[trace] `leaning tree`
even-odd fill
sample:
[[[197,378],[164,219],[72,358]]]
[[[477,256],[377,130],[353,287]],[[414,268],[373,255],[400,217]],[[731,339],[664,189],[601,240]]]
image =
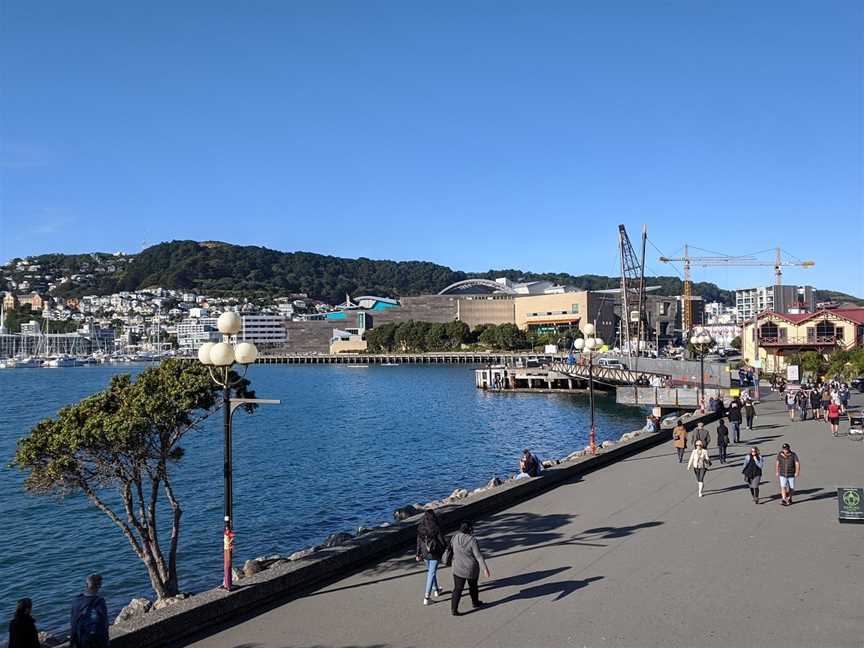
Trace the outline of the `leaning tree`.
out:
[[[120,529],[136,554],[145,564],[156,598],[163,599],[178,594],[177,556],[182,510],[172,483],[172,469],[185,455],[181,443],[187,433],[198,428],[221,404],[221,388],[212,381],[207,369],[198,363],[168,360],[158,366],[145,370],[133,381],[128,374],[114,376],[108,388],[61,410],[56,417],[40,421],[26,437],[19,440],[13,465],[27,472],[24,488],[33,493],[65,496],[81,492]],[[166,500],[171,514],[171,535],[167,547],[160,541],[157,511]],[[254,398],[249,381],[235,376],[234,396]],[[117,491],[119,498],[109,496],[112,489]]]

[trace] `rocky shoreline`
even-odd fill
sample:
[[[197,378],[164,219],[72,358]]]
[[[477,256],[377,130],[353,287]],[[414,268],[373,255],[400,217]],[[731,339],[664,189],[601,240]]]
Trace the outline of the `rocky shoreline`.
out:
[[[318,552],[324,549],[341,546],[371,531],[391,526],[392,522],[381,522],[376,527],[361,526],[353,533],[343,531],[330,534],[323,543],[298,550],[286,556],[275,554],[246,560],[241,568],[237,567],[233,568],[233,579],[241,584],[245,579],[278,566],[313,557]],[[394,521],[400,522],[430,509],[434,510],[445,506],[458,505],[468,498],[486,493],[507,484],[514,482],[518,478],[514,473],[502,479],[494,475],[485,485],[470,490],[466,488],[456,488],[448,497],[430,502],[409,504],[396,509],[393,513]],[[168,599],[154,602],[146,598],[135,598],[121,610],[113,624],[119,627],[132,623],[147,622],[142,618],[150,612],[168,607],[196,595],[189,593],[182,593]],[[591,446],[586,446],[583,450],[575,451],[561,458],[542,461],[542,466],[546,469],[580,459],[591,453]],[[631,441],[643,435],[652,434],[641,430],[624,433],[617,441],[606,440],[597,447],[597,452],[601,453],[619,444]],[[690,413],[681,416],[686,420],[692,417]],[[43,646],[56,645],[43,643]]]

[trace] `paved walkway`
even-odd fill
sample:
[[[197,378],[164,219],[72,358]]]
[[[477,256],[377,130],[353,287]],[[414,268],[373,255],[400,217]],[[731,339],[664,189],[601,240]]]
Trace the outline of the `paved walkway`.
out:
[[[698,500],[694,476],[678,464],[671,444],[642,453],[477,523],[480,541],[494,578],[481,581],[481,597],[487,606],[458,618],[450,617],[448,598],[428,607],[421,606],[424,575],[409,551],[188,644],[200,648],[302,648],[603,647],[770,647],[864,648],[864,525],[837,523],[836,486],[864,484],[864,446],[845,437],[832,438],[825,422],[790,423],[775,399],[762,402],[755,430],[743,435],[759,445],[766,458],[767,483],[762,486],[763,505],[754,505],[743,482],[740,465],[745,446],[733,446],[730,465],[715,463],[706,480],[706,496]],[[800,454],[802,470],[796,504],[789,508],[780,506],[773,474],[774,456],[784,441]],[[447,593],[452,582],[449,568],[438,574]],[[461,609],[471,610],[466,595]]]

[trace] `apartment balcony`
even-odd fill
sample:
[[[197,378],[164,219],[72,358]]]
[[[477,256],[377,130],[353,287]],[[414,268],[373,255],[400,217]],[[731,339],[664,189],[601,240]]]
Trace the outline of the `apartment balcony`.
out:
[[[801,336],[797,337],[777,336],[759,336],[759,346],[766,347],[817,347],[846,346],[843,339],[835,335],[829,336],[815,336]]]

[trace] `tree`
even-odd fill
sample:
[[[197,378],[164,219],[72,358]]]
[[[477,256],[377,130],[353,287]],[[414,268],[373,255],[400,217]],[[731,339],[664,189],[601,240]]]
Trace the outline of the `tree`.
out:
[[[175,360],[165,360],[160,366],[144,370],[133,383],[128,374],[114,376],[108,388],[59,411],[58,417],[41,420],[18,444],[12,465],[28,472],[24,486],[30,493],[68,495],[81,492],[119,528],[146,567],[155,595],[162,599],[178,594],[177,552],[181,526],[182,509],[174,491],[171,470],[183,457],[182,439],[219,408],[219,388],[203,365]],[[157,512],[164,497],[171,512],[171,534],[166,554],[160,541]],[[233,390],[238,397],[254,397],[247,380],[241,379]],[[119,492],[122,512],[114,509],[107,496],[112,487]]]
[[[741,336],[739,335],[732,339],[733,340],[729,343],[732,348],[740,351],[741,349],[742,344],[741,340]]]

